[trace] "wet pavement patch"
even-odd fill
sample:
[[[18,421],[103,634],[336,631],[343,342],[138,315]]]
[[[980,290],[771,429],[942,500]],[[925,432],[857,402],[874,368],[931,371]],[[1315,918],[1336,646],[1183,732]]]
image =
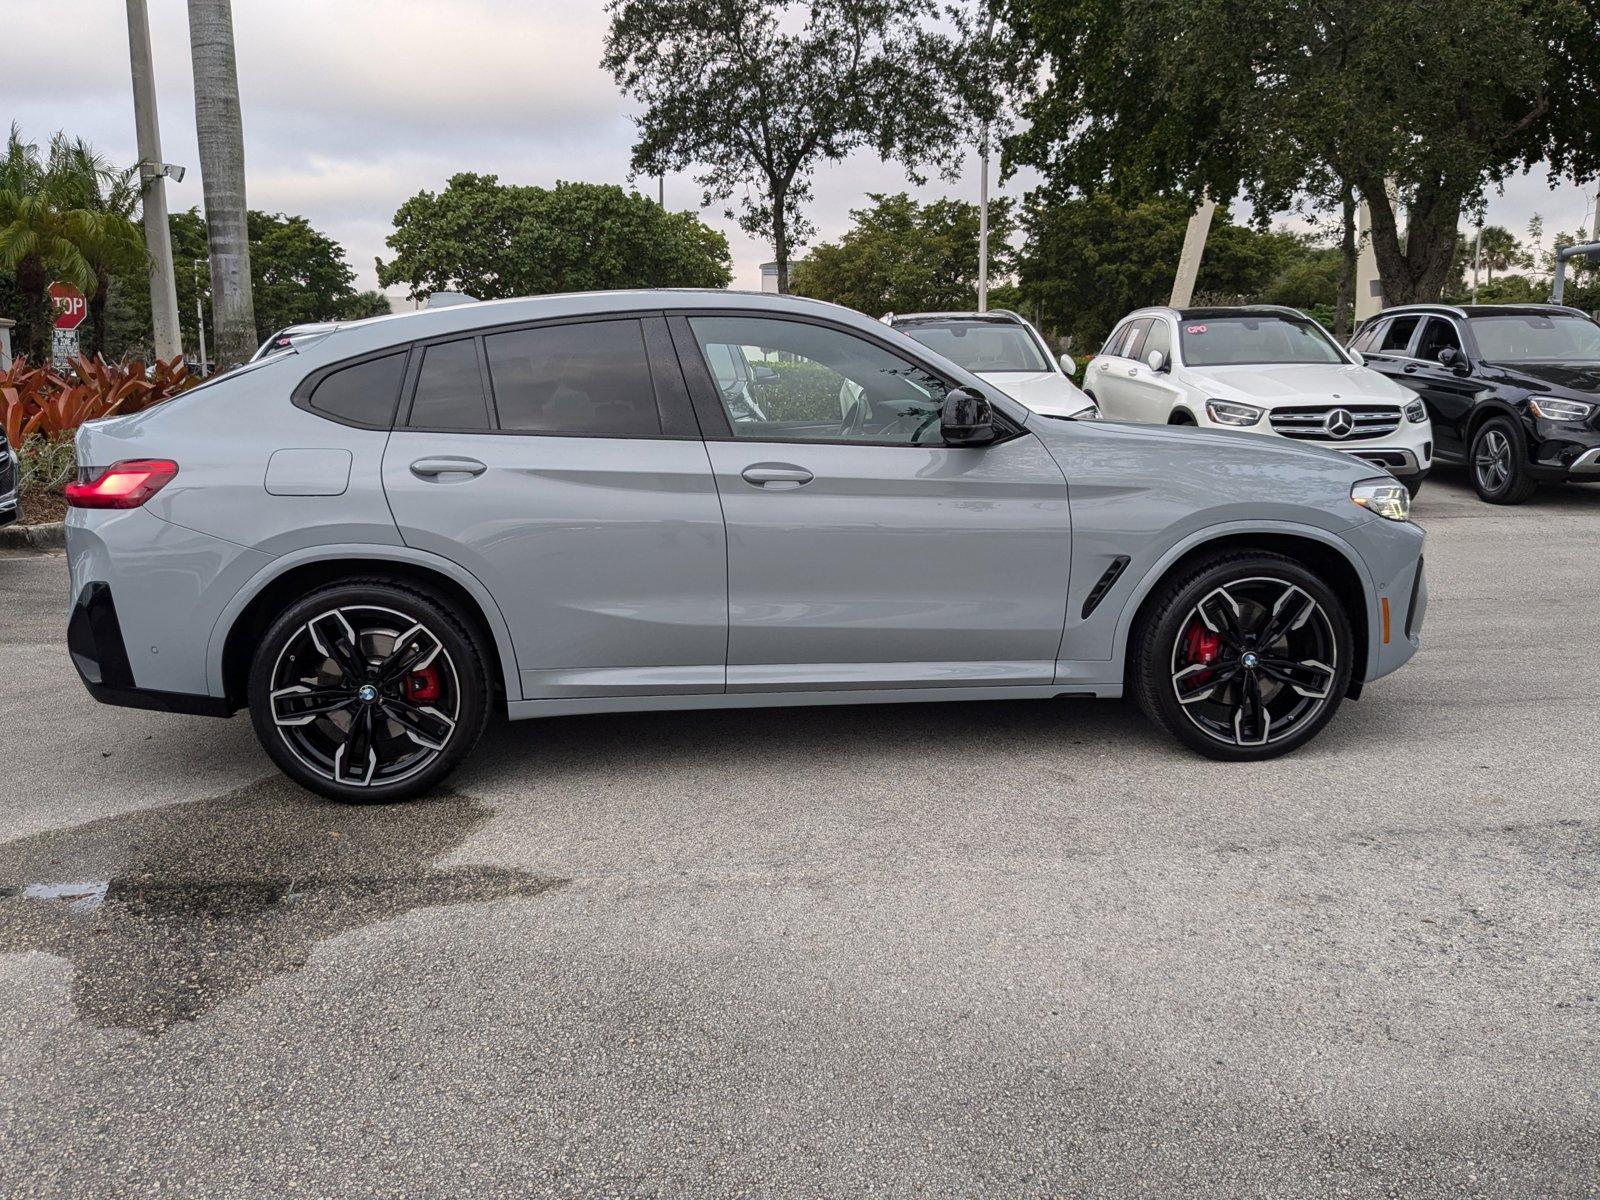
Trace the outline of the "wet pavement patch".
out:
[[[433,868],[430,864],[458,846],[493,813],[467,797],[447,796],[405,805],[354,807],[317,800],[281,780],[270,780],[224,796],[113,817],[0,845],[0,951],[45,951],[73,963],[72,997],[80,1017],[94,1024],[158,1033],[178,1021],[194,1020],[228,998],[304,965],[317,942],[420,908],[537,895],[567,881],[494,867]]]

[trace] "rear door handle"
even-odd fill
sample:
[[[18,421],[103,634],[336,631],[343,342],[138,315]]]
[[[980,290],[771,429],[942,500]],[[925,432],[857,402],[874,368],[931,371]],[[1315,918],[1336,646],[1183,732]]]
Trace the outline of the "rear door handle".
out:
[[[757,463],[747,467],[741,473],[742,478],[752,485],[773,490],[787,490],[800,487],[812,481],[814,477],[810,471],[796,465],[783,463]]]
[[[488,468],[481,462],[470,458],[450,456],[438,456],[419,459],[410,464],[410,472],[421,478],[435,478],[442,475],[457,473],[462,473],[472,476],[479,476]]]
[[[1419,364],[1410,363],[1403,366],[1402,370],[1406,373],[1414,373],[1420,369]]]

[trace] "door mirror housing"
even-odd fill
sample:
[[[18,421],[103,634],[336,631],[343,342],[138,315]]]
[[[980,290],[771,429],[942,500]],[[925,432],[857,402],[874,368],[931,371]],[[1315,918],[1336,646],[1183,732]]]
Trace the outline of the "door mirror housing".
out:
[[[1061,368],[1068,376],[1075,376],[1078,369],[1077,363],[1071,354],[1067,353],[1062,353],[1059,357],[1058,361]]]
[[[1164,352],[1158,349],[1150,351],[1146,357],[1146,362],[1153,373],[1163,373],[1168,368],[1168,361]]]
[[[1454,374],[1463,376],[1470,373],[1470,366],[1464,355],[1453,347],[1444,347],[1438,354],[1439,363]]]
[[[979,446],[995,442],[999,436],[990,402],[981,392],[969,387],[957,387],[946,394],[941,414],[941,431],[944,442],[952,446]]]
[[[759,363],[751,365],[751,377],[753,382],[763,384],[769,384],[778,382],[780,377],[777,369],[769,364],[763,363]]]

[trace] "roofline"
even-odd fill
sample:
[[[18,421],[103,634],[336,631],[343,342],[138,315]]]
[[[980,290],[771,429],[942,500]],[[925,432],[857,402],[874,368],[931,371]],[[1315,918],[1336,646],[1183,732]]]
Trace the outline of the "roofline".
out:
[[[1420,302],[1407,305],[1399,305],[1384,309],[1367,320],[1396,313],[1410,312],[1423,313],[1445,313],[1465,319],[1471,319],[1473,315],[1468,309],[1516,311],[1555,312],[1587,317],[1587,313],[1573,306],[1546,302],[1513,302],[1498,304],[1477,304],[1455,305],[1438,302]]]
[[[989,309],[981,312],[976,310],[954,311],[939,311],[904,313],[886,312],[881,319],[885,323],[891,324],[902,321],[922,321],[959,319],[982,320],[994,320],[1004,322],[1026,323],[1026,319],[1013,310],[1003,309]]]

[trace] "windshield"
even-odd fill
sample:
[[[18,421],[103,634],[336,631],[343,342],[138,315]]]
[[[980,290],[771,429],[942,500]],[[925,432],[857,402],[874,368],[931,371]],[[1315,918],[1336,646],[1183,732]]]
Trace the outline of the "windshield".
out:
[[[1500,363],[1533,362],[1590,363],[1600,362],[1600,325],[1579,316],[1514,315],[1513,314],[1469,318],[1469,322],[1483,360]]]
[[[1205,318],[1186,318],[1179,321],[1183,362],[1189,366],[1212,366],[1250,364],[1341,364],[1347,361],[1336,346],[1313,322],[1277,316],[1243,315]]]
[[[960,366],[975,373],[992,372],[1049,372],[1051,367],[1028,329],[1020,325],[968,320],[950,320],[922,323],[902,327],[902,332]]]

